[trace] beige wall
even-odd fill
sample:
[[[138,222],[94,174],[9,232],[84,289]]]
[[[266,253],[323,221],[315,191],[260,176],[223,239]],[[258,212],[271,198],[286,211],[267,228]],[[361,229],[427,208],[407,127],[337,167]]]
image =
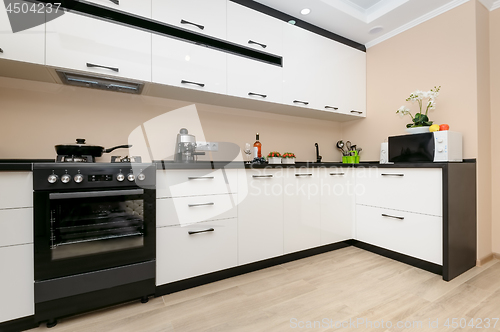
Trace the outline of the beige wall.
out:
[[[146,96],[138,96],[65,86],[61,85],[6,78],[0,78],[0,159],[23,158],[55,158],[54,145],[74,142],[77,137],[87,138],[88,143],[109,147],[127,143],[129,134],[138,126],[152,118],[190,104],[190,103]],[[315,150],[314,143],[318,142],[325,161],[340,161],[339,153],[335,148],[335,142],[341,138],[339,123],[252,111],[196,104],[206,141],[231,142],[243,147],[246,142],[253,144],[256,132],[260,133],[264,153],[274,150],[282,152],[290,151],[295,153],[300,161],[315,160]],[[165,141],[166,155],[171,156],[178,128],[160,133]],[[125,150],[118,150],[113,154],[120,155],[126,154]],[[108,160],[111,154],[101,160]],[[156,140],[162,144],[161,137]]]
[[[490,88],[491,96],[491,123],[492,143],[491,147],[492,163],[492,177],[491,181],[492,189],[492,244],[493,252],[500,253],[500,175],[498,172],[500,164],[500,153],[498,149],[500,142],[500,52],[500,9],[496,9],[490,13],[490,80],[491,84]]]
[[[405,125],[411,122],[410,117],[400,118],[396,111],[401,105],[407,105],[415,114],[417,105],[408,104],[405,100],[414,90],[428,90],[435,86],[443,86],[437,104],[437,109],[430,112],[430,119],[439,124],[448,122],[451,130],[462,132],[464,136],[464,153],[466,158],[477,158],[477,115],[476,64],[475,8],[473,0],[370,48],[367,51],[367,120],[346,123],[343,127],[344,137],[355,137],[358,145],[363,147],[365,160],[379,160],[380,144],[389,136],[405,134]]]

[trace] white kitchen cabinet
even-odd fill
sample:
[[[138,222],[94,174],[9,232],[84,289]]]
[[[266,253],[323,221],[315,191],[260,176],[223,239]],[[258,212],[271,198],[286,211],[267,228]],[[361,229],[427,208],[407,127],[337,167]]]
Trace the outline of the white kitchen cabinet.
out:
[[[137,15],[142,17],[151,18],[151,0],[118,0],[114,1],[108,0],[87,0],[88,2],[113,9]]]
[[[32,172],[0,172],[0,209],[11,208],[33,207],[33,181]]]
[[[273,17],[264,14],[236,3],[229,1],[227,3],[227,40],[234,43],[261,51],[277,55],[281,55],[283,50],[283,27],[286,23]]]
[[[41,24],[25,30],[13,33],[5,5],[2,3],[0,6],[0,59],[6,59],[41,64],[45,64],[45,14],[40,14],[42,17]],[[43,4],[36,4],[26,1],[16,1],[15,4],[19,4],[19,8],[33,8],[37,9],[42,8],[42,12],[44,12],[44,8]],[[14,2],[10,5],[13,6]]]
[[[15,208],[11,209],[0,209],[0,247],[24,244],[33,243],[33,208]]]
[[[258,170],[238,170],[239,188],[248,186],[248,192],[246,197],[238,206],[238,264],[241,265],[278,256],[283,255],[284,251],[284,235],[283,184],[283,177],[282,170],[278,169],[262,169]]]
[[[208,48],[203,46],[190,43],[159,35],[152,35],[152,82],[157,83],[186,88],[190,88],[215,93],[226,94],[226,53]]]
[[[356,229],[357,239],[364,242],[440,265],[443,265],[442,218],[437,216],[423,215],[412,213],[381,208],[357,205],[356,210]]]
[[[146,81],[151,81],[151,34],[140,30],[69,12],[66,12],[63,16],[46,23],[46,64],[50,66],[65,68],[108,76],[113,76]]]
[[[282,95],[283,87],[282,83],[283,71],[282,67],[261,62],[234,55],[227,54],[227,94],[234,96],[271,102],[281,103],[283,99]]]
[[[157,227],[163,226],[184,225],[209,220],[235,218],[237,217],[237,211],[236,206],[237,202],[237,198],[236,194],[224,194],[218,195],[195,196],[167,198],[157,199],[156,220]]]
[[[416,168],[412,169],[406,168],[361,168],[357,170],[357,180],[358,189],[356,200],[357,204],[380,207],[397,210],[438,216],[442,216],[443,203],[442,198],[443,193],[442,182],[442,172],[441,168]]]
[[[321,187],[321,245],[325,245],[352,239],[354,238],[354,220],[355,198],[355,169],[346,167],[344,168],[325,168],[320,170]]]
[[[209,273],[233,267],[237,265],[237,219],[222,220],[205,222],[184,226],[163,227],[157,228],[157,271],[156,284],[160,285]]]
[[[152,18],[156,20],[198,33],[207,35],[221,39],[226,39],[226,0],[152,0]]]
[[[34,251],[33,244],[26,244],[22,245],[10,246],[0,248],[0,265],[1,269],[0,278],[0,322],[7,321],[33,315],[34,311]]]
[[[285,173],[283,193],[284,195],[284,250],[285,254],[312,248],[317,247],[321,245],[321,223],[320,219],[321,215],[320,210],[321,206],[320,193],[320,182],[318,169],[304,168],[297,168],[295,169],[287,169]]]

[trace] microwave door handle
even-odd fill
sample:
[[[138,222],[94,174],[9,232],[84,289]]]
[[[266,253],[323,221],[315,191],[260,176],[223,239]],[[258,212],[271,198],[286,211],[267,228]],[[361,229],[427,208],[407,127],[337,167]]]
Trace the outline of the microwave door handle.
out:
[[[59,193],[49,193],[49,199],[53,200],[62,199],[84,198],[107,197],[116,196],[139,195],[144,195],[144,189],[132,189],[130,190],[117,190],[101,191],[81,192]]]

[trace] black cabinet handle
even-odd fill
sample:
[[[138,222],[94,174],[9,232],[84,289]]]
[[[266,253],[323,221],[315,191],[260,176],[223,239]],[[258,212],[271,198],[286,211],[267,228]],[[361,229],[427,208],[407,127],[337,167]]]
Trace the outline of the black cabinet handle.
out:
[[[4,52],[2,48],[0,48],[0,53],[4,53]]]
[[[108,0],[117,5],[119,5],[119,0]]]
[[[201,87],[204,87],[205,85],[206,84],[194,82],[190,81],[182,80],[181,83],[184,84],[190,84],[197,85]]]
[[[261,94],[250,92],[247,94],[250,96],[259,96],[263,98],[267,98],[267,95]]]
[[[405,174],[397,173],[384,173],[380,175],[385,176],[396,176],[403,177],[404,175]]]
[[[352,110],[349,112],[353,113],[362,114],[363,112],[362,111]]]
[[[211,206],[216,205],[212,202],[208,203],[204,203],[192,204],[188,204],[188,207],[192,207],[205,206]]]
[[[306,105],[307,105],[310,103],[308,102],[298,100],[294,100],[293,103],[300,103]]]
[[[344,173],[331,173],[328,175],[335,176],[343,176],[346,174]]]
[[[338,110],[338,107],[335,107],[326,105],[325,108],[325,109],[329,109]]]
[[[274,176],[272,175],[252,175],[253,178],[271,178]]]
[[[180,23],[183,24],[187,24],[192,25],[197,27],[201,30],[204,30],[204,26],[202,25],[197,24],[192,22],[187,21],[183,19],[181,19]]]
[[[206,179],[214,179],[214,177],[212,176],[206,176],[208,177],[201,176],[198,176],[194,177],[188,177],[188,180]]]
[[[312,176],[314,174],[310,173],[298,173],[300,174],[295,174],[296,177],[308,176]]]
[[[404,220],[404,217],[394,216],[389,215],[385,214],[382,214],[383,218],[384,217],[392,218],[400,220]]]
[[[117,72],[119,72],[119,68],[104,66],[90,63],[86,63],[86,66],[90,68],[96,67],[97,68],[102,68],[111,70]]]
[[[208,228],[210,229],[195,231],[188,231],[189,236],[190,235],[209,232],[214,232],[214,229],[212,228]]]
[[[266,48],[267,46],[267,45],[260,43],[250,40],[249,39],[248,44],[253,44],[261,46],[262,48]]]

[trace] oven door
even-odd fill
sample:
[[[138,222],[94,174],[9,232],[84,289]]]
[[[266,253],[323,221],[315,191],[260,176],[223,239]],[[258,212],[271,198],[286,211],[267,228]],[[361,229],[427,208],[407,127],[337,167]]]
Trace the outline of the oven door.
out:
[[[60,192],[35,192],[34,196],[35,218],[35,280],[39,281],[136,263],[155,259],[155,190],[135,188],[130,189]]]

